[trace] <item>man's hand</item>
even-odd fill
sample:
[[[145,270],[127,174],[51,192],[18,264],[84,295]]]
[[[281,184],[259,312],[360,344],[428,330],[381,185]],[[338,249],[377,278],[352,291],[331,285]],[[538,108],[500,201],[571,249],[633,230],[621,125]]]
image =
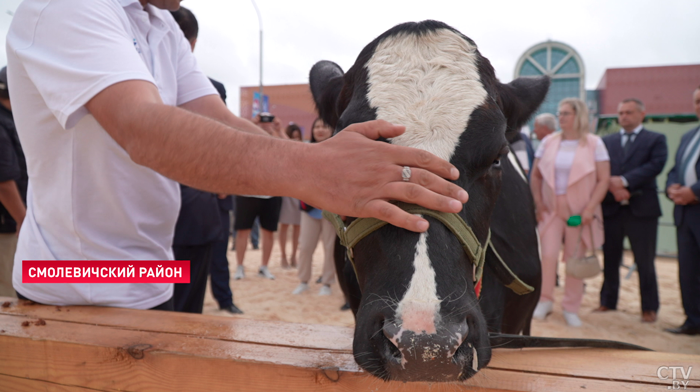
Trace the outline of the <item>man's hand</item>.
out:
[[[623,188],[618,188],[617,190],[611,191],[616,201],[619,202],[625,200],[629,200],[631,196],[629,191],[627,189]]]
[[[668,192],[669,196],[675,204],[680,205],[698,204],[698,199],[695,194],[690,187],[684,186],[679,186],[672,189],[673,185],[668,188]]]
[[[625,187],[622,180],[620,176],[611,176],[610,179],[609,184],[609,188],[612,193],[616,193],[614,192],[621,189],[625,189]]]
[[[459,212],[468,199],[467,191],[443,178],[455,180],[460,176],[458,170],[451,164],[423,150],[393,145],[374,141],[379,138],[392,138],[403,134],[406,127],[393,125],[383,120],[377,120],[352,125],[329,140],[309,146],[313,151],[313,157],[305,161],[308,173],[308,184],[303,184],[306,194],[299,197],[311,205],[343,215],[358,217],[375,217],[396,226],[418,232],[426,231],[429,223],[423,218],[407,213],[388,201],[395,200],[418,204],[424,207],[445,212]],[[407,182],[402,181],[402,170],[405,165],[411,168],[411,179]]]

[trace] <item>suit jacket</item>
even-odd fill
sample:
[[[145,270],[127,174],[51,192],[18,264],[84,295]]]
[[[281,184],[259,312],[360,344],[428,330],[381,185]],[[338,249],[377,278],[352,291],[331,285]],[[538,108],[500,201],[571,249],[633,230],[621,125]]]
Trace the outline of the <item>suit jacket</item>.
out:
[[[665,135],[647,130],[643,128],[634,139],[629,155],[625,158],[621,142],[623,137],[619,132],[611,135],[606,136],[602,139],[605,144],[610,156],[611,176],[622,176],[628,181],[628,189],[631,195],[629,205],[633,215],[639,217],[658,217],[662,215],[657,192],[656,178],[662,171],[666,162],[668,153]],[[611,192],[608,192],[602,204],[604,216],[612,216],[619,211],[621,204],[615,200]]]
[[[700,132],[700,126],[691,130],[682,136],[678,150],[675,157],[675,165],[668,174],[666,185],[666,189],[673,184],[680,184],[680,180],[684,173],[680,173],[681,160],[690,142],[697,132]],[[675,205],[674,210],[674,221],[677,227],[685,220],[690,224],[696,227],[700,227],[700,204],[696,204],[687,206]],[[700,180],[690,186],[695,195],[700,198]],[[700,178],[700,158],[696,164],[695,169]]]
[[[579,143],[575,153],[572,167],[569,176],[566,194],[569,210],[572,215],[580,215],[588,204],[597,183],[597,168],[595,158],[595,153],[598,136],[589,133],[586,145]],[[545,236],[549,228],[557,217],[557,197],[555,193],[555,162],[561,141],[561,133],[555,133],[543,138],[544,153],[539,162],[538,167],[543,176],[542,189],[542,199],[547,209],[542,222],[537,226],[541,237]],[[592,240],[588,230],[584,230],[582,237],[588,249],[598,248],[603,244],[604,240],[603,220],[601,208],[599,205],[594,212],[595,219],[592,224],[593,234]]]

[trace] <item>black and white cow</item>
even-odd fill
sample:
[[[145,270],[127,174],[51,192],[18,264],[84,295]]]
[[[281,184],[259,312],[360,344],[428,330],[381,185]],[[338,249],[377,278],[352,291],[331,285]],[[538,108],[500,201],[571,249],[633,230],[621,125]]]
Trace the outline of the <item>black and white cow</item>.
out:
[[[486,242],[493,212],[501,187],[504,158],[508,152],[507,135],[518,131],[544,99],[549,85],[547,78],[522,78],[505,85],[498,81],[488,60],[480,54],[474,42],[454,29],[439,21],[400,24],[387,31],[363,49],[354,65],[345,74],[336,64],[326,61],[318,62],[311,70],[310,85],[320,116],[338,132],[353,123],[379,119],[406,126],[405,134],[387,141],[393,144],[424,149],[450,162],[460,170],[460,178],[456,182],[470,193],[470,199],[460,214],[471,227],[482,244]],[[421,235],[388,225],[365,237],[354,249],[357,277],[355,288],[343,285],[346,292],[358,291],[351,304],[356,312],[356,325],[353,348],[356,360],[363,369],[380,378],[408,381],[450,381],[466,379],[488,364],[491,354],[486,323],[474,291],[473,267],[455,236],[437,220],[427,216],[431,228]],[[353,162],[336,162],[347,166]]]

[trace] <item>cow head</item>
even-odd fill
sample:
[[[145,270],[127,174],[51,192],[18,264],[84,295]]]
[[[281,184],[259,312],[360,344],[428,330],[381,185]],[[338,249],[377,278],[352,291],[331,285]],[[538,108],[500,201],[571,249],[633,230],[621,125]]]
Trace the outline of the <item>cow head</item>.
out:
[[[501,186],[501,159],[508,153],[507,135],[518,131],[544,99],[549,85],[548,78],[518,79],[508,84],[500,84],[489,61],[480,54],[474,42],[454,29],[439,21],[400,24],[387,31],[363,49],[354,65],[345,74],[334,62],[322,61],[313,66],[310,76],[310,86],[321,117],[338,132],[353,123],[379,119],[406,126],[405,134],[386,142],[426,150],[454,164],[460,171],[459,185],[469,192],[470,199],[460,214],[484,245],[487,238],[491,214]],[[354,249],[357,276],[363,299],[356,314],[356,327],[353,347],[356,360],[361,367],[380,378],[408,381],[453,381],[470,377],[489,362],[491,354],[486,325],[474,291],[473,266],[454,235],[435,219],[427,217],[431,229],[420,234],[388,225],[364,238]]]

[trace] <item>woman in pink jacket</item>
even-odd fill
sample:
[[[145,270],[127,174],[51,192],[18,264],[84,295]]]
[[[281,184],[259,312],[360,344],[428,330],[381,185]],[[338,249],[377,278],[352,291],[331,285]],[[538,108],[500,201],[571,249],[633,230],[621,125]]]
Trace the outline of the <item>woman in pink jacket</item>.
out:
[[[558,115],[561,132],[552,134],[544,138],[535,155],[531,180],[531,187],[535,201],[541,245],[542,281],[541,297],[532,317],[543,320],[552,310],[557,264],[563,243],[563,261],[573,256],[577,246],[579,235],[583,234],[583,245],[578,247],[579,256],[584,254],[586,250],[598,248],[604,242],[601,203],[607,191],[610,174],[609,155],[600,137],[589,133],[588,111],[585,103],[579,99],[569,98],[560,101]],[[569,326],[579,327],[581,323],[578,312],[583,297],[584,285],[582,280],[567,275],[565,279],[565,292],[562,304],[564,317]],[[567,227],[567,220],[574,215],[581,215],[582,225],[578,227]]]

